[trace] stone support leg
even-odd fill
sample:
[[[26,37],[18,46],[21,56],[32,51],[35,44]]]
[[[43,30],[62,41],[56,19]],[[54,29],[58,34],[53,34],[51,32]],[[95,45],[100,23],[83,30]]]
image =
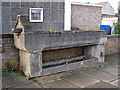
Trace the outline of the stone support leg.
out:
[[[102,62],[100,63],[104,62],[105,56],[105,48],[104,44],[99,44],[101,45],[95,45],[91,46],[93,45],[89,46],[86,46],[84,49],[84,54],[87,56],[92,56],[98,58],[98,62]]]

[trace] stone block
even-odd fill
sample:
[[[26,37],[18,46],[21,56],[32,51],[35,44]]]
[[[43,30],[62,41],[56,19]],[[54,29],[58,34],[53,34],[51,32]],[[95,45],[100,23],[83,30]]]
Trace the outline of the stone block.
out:
[[[42,85],[44,88],[80,88],[75,85],[71,83],[64,80],[59,80],[61,81],[57,81],[50,83]]]
[[[56,25],[58,25],[57,22],[51,22],[50,26],[52,29],[59,30],[59,26]]]
[[[20,8],[11,8],[11,21],[16,21],[17,19],[17,15],[21,14],[20,13]]]
[[[2,7],[5,8],[10,8],[10,2],[2,2]]]
[[[0,7],[2,7],[2,2],[0,2]]]
[[[35,83],[31,83],[33,84],[24,85],[15,87],[16,88],[43,88],[41,86]]]
[[[16,21],[12,21],[10,22],[10,30],[12,30],[15,26]],[[12,32],[12,31],[11,31]]]
[[[38,31],[42,30],[42,25],[44,24],[40,23],[31,23],[31,24],[33,28],[30,30]]]
[[[26,80],[26,78],[22,76],[17,73],[11,73],[10,75],[6,73],[2,73],[4,77],[1,79],[3,80],[2,84],[4,88],[9,88],[13,87],[20,86],[28,84],[31,84],[33,82],[29,80]]]
[[[21,7],[20,10],[20,14],[24,14],[29,15],[29,8],[27,7]]]
[[[30,54],[30,72],[31,76],[34,76],[32,77],[40,75],[40,72],[42,72],[42,53],[33,53],[35,54]]]
[[[59,16],[58,14],[59,18],[58,16],[60,22],[61,20],[63,23],[64,19],[64,10],[59,10]]]
[[[36,2],[29,2],[29,7],[32,8],[36,8]]]
[[[36,7],[38,8],[42,8],[43,6],[43,2],[36,2]]]
[[[117,87],[120,87],[119,85],[120,81],[120,79],[118,79],[110,83],[111,84]]]
[[[52,29],[59,30],[64,30],[64,26],[63,28],[64,24],[63,22],[51,22],[50,25]]]
[[[87,87],[85,88],[106,88],[104,89],[109,88],[116,88],[116,87],[111,85],[107,83],[101,82],[99,82],[95,84]]]
[[[51,2],[51,9],[57,9],[58,11],[58,2]]]
[[[2,33],[7,33],[5,34],[12,33],[10,29],[10,22],[6,21],[3,21],[2,24]]]
[[[65,2],[58,2],[59,9],[64,9],[65,7]]]
[[[46,10],[46,8],[50,9],[50,2],[43,2],[43,8],[45,8]]]
[[[50,23],[49,22],[45,22],[45,20],[42,24],[42,30],[47,31],[51,30],[50,29]]]
[[[20,2],[11,2],[11,8],[20,8]]]
[[[58,10],[51,10],[50,15],[50,21],[58,21]]]
[[[21,7],[27,7],[28,9],[29,5],[29,2],[21,2]]]
[[[0,21],[0,34],[2,34],[2,21]]]
[[[87,76],[82,74],[73,74],[68,76],[67,76],[62,79],[66,79],[65,80],[72,83],[80,87],[81,88],[85,88],[86,87],[97,83],[100,82],[100,81]]]
[[[98,79],[105,82],[109,82],[117,79],[119,77],[116,75],[108,73],[98,70],[96,71],[91,72],[85,74],[95,78],[96,79]]]
[[[50,10],[48,9],[44,9],[43,12],[43,18],[44,22],[50,21]]]
[[[9,8],[2,8],[2,21],[10,21],[11,9]]]

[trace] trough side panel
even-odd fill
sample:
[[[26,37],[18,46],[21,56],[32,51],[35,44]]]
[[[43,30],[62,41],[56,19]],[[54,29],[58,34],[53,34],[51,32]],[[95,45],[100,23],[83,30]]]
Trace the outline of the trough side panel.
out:
[[[61,48],[61,47],[65,48],[71,46],[71,47],[80,46],[92,45],[97,44],[103,44],[103,41],[105,44],[106,40],[106,32],[102,31],[104,32],[100,31],[84,31],[82,32],[76,32],[78,33],[72,32],[68,32],[58,33],[60,32],[56,33],[51,33],[47,32],[43,33],[39,32],[31,33],[26,33],[24,34],[25,36],[24,35],[25,39],[25,45],[26,51],[31,52],[39,52],[43,51],[44,48],[50,48],[48,49],[55,47]]]

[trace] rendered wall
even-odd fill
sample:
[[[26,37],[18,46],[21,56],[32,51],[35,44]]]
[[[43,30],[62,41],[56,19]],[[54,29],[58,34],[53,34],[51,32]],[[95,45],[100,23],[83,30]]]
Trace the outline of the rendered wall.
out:
[[[100,7],[91,6],[79,5],[72,4],[71,6],[72,8],[71,14],[72,18],[71,21],[72,19],[71,24],[72,22],[72,27],[77,27],[81,30],[86,30],[86,28],[87,26],[89,30],[100,30],[99,26],[100,27],[102,16],[101,18],[102,14],[102,8]]]

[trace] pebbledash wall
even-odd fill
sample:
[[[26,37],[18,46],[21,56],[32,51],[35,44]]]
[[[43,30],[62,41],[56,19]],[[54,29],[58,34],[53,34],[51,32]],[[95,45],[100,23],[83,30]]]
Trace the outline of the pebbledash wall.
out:
[[[72,15],[71,20],[72,27],[76,27],[80,29],[81,30],[86,30],[87,26],[89,30],[100,30],[101,21],[102,17],[102,7],[100,6],[96,6],[98,5],[93,6],[88,4],[89,5],[74,4],[74,2],[71,6],[71,17]]]

